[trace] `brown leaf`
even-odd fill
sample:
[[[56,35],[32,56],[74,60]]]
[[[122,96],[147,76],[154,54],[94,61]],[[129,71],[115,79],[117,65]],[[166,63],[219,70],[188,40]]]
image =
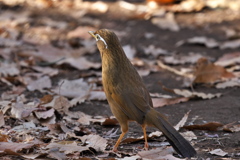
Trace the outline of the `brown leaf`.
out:
[[[197,63],[196,68],[195,74],[195,78],[193,82],[194,83],[212,83],[216,82],[225,78],[226,79],[233,78],[235,77],[233,73],[229,72],[224,68],[222,66],[218,66],[210,62],[205,58],[200,58]]]
[[[233,52],[235,53],[231,53],[225,54],[221,57],[215,62],[215,65],[219,65],[224,67],[232,65],[235,65],[236,63],[240,63],[240,52]]]
[[[231,123],[223,126],[223,131],[232,132],[240,132],[240,124],[238,123],[239,124]]]
[[[81,78],[80,79],[70,80],[62,80],[59,82],[59,86],[53,90],[56,93],[69,98],[83,97],[87,98],[86,95],[88,95],[91,88],[91,85],[90,85]]]
[[[101,123],[101,125],[106,126],[111,126],[119,124],[118,123],[118,122],[115,118],[111,119],[113,118],[108,118],[106,119],[105,120],[105,121]]]
[[[54,116],[54,111],[55,111],[52,107],[51,109],[44,111],[34,111],[35,114],[38,119],[46,119],[51,117]]]
[[[29,91],[32,91],[37,90],[41,91],[46,88],[50,88],[52,87],[51,80],[48,76],[43,76],[45,77],[40,77],[42,78],[35,80],[37,81],[32,81],[27,87]]]
[[[0,110],[0,127],[4,126],[5,124],[3,112],[4,111]]]
[[[41,103],[41,104],[45,104],[51,102],[53,100],[53,96],[51,95],[43,95],[45,96],[40,99]]]
[[[176,43],[178,44],[175,45],[180,46],[186,43],[191,44],[197,44],[204,45],[209,48],[215,48],[219,46],[219,43],[215,40],[210,38],[204,37],[192,37],[194,38],[190,38],[186,40],[182,40]]]
[[[200,55],[202,54],[194,53],[191,52],[187,55],[183,55],[175,54],[172,56],[165,56],[163,59],[165,63],[170,64],[176,65],[179,64],[186,64],[188,63],[193,64],[197,62],[198,60],[199,59],[204,56]]]
[[[59,64],[67,63],[68,64],[77,69],[82,70],[86,70],[92,68],[99,69],[101,67],[101,63],[97,62],[91,62],[84,57],[77,57],[79,58],[74,57],[70,57],[68,58],[67,58],[59,62]]]
[[[151,22],[155,25],[162,29],[167,29],[171,31],[175,31],[175,32],[180,30],[180,28],[175,19],[175,15],[171,12],[170,12],[166,13],[167,14],[160,16],[162,17],[156,17],[151,19]]]
[[[87,147],[91,147],[95,149],[97,151],[104,151],[107,145],[107,140],[103,138],[98,135],[86,135],[82,137],[80,137],[80,138],[82,142],[87,144]]]
[[[190,99],[199,98],[204,99],[208,99],[217,98],[221,96],[221,94],[219,93],[213,94],[209,93],[197,92],[192,92],[188,90],[184,89],[172,89],[166,88],[166,87],[162,85],[162,88],[166,91],[177,94],[178,95],[190,98]]]
[[[61,141],[61,143],[51,143],[45,147],[50,149],[55,148],[59,148],[59,151],[63,151],[66,154],[71,154],[75,152],[80,152],[84,151],[89,150],[89,148],[85,146],[79,146],[74,140],[73,142],[67,141]]]
[[[0,151],[10,150],[14,152],[21,151],[19,150],[26,149],[31,148],[31,147],[35,145],[33,144],[19,143],[4,142],[0,142]]]
[[[4,77],[9,76],[19,75],[20,73],[20,72],[16,64],[14,63],[0,63],[0,75]]]
[[[170,148],[162,147],[160,148],[154,149],[153,150],[145,151],[138,152],[138,154],[141,158],[146,159],[164,160],[165,159],[178,160],[182,160],[173,156],[172,155],[173,151],[174,152],[171,146]]]
[[[210,122],[205,124],[199,125],[195,125],[183,126],[183,128],[190,130],[203,130],[216,131],[220,128],[218,127],[222,127],[223,125],[223,124],[216,122]]]
[[[177,104],[182,102],[186,102],[191,98],[187,97],[178,97],[174,98],[152,98],[153,104],[153,106],[154,108],[161,107],[168,105]]]

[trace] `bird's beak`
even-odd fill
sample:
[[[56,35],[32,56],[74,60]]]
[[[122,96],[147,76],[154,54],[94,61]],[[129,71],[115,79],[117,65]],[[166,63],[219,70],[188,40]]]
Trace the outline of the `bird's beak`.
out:
[[[89,34],[97,40],[97,38],[93,31],[88,31]]]

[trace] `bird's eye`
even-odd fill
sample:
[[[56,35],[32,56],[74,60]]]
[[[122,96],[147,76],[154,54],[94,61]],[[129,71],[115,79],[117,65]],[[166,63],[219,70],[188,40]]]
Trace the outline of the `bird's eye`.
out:
[[[108,48],[108,46],[105,40],[98,34],[94,35],[96,36],[97,42],[99,40],[103,42],[104,43],[106,48]]]
[[[98,33],[96,36],[97,40],[100,40],[102,38]]]

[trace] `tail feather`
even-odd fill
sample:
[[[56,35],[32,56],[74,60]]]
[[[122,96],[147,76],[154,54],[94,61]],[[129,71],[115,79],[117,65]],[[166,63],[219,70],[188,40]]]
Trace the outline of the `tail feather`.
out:
[[[169,142],[173,147],[176,151],[178,153],[184,157],[192,157],[196,155],[196,151],[195,150],[185,138],[177,131],[176,131],[174,127],[162,117],[160,113],[159,113],[153,109],[151,109],[146,116],[146,120],[147,124],[152,125],[159,129],[159,130],[163,132]]]

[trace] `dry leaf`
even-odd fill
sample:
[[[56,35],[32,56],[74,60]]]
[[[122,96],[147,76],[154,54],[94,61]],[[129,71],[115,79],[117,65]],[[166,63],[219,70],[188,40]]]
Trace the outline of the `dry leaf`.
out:
[[[184,138],[188,140],[189,141],[198,139],[197,138],[197,136],[191,131],[185,131],[187,132],[182,132],[181,134]]]
[[[186,102],[189,100],[189,97],[177,97],[175,98],[152,98],[153,106],[154,108],[161,107],[168,105],[179,104],[177,103]]]
[[[33,69],[39,72],[40,72],[45,75],[49,75],[50,77],[58,74],[59,72],[59,70],[54,68],[48,67],[33,66],[32,67]]]
[[[235,49],[240,47],[240,39],[235,39],[237,40],[232,40],[224,42],[220,45],[220,49]]]
[[[46,88],[50,88],[52,87],[51,80],[48,76],[43,76],[45,77],[40,77],[42,78],[35,80],[37,81],[32,81],[28,86],[27,84],[27,89],[30,91],[38,90],[40,91],[44,91],[42,90]]]
[[[4,152],[5,150],[9,150],[13,152],[17,152],[23,149],[27,149],[33,147],[34,145],[33,143],[29,144],[24,143],[20,143],[4,142],[0,142],[0,151]]]
[[[3,112],[4,111],[0,110],[0,127],[4,126],[5,124]]]
[[[91,91],[89,96],[88,99],[89,100],[100,100],[101,101],[106,100],[106,96],[104,91]]]
[[[88,83],[83,80],[83,78],[79,78],[81,79],[69,80],[61,80],[59,83],[59,87],[55,88],[53,91],[56,93],[69,98],[84,97],[87,95],[91,88],[91,87]]]
[[[77,69],[82,70],[86,70],[92,68],[93,68],[97,69],[101,67],[101,63],[96,62],[92,62],[88,61],[85,57],[73,58],[75,57],[69,57],[71,58],[67,58],[59,62],[58,64],[61,64],[66,63]]]
[[[190,99],[197,98],[208,99],[217,98],[221,96],[223,94],[219,93],[214,94],[199,92],[192,92],[188,90],[184,89],[171,89],[167,88],[164,86],[161,87],[166,91],[177,94],[178,95],[185,97],[192,98]]]
[[[232,132],[240,132],[240,124],[238,123],[239,124],[231,123],[223,126],[223,131]]]
[[[41,103],[41,104],[45,104],[51,102],[53,100],[53,96],[51,95],[43,95],[45,96],[40,99]]]
[[[180,28],[176,21],[175,22],[175,17],[173,13],[169,12],[167,13],[166,13],[164,17],[156,17],[151,19],[151,22],[155,25],[162,29],[167,29],[171,31],[175,31],[175,32],[180,30]]]
[[[54,113],[55,111],[52,107],[51,109],[44,111],[34,111],[35,114],[38,119],[46,119],[51,117],[55,115]]]
[[[200,59],[202,57],[204,57],[200,54],[190,52],[189,54],[185,56],[186,55],[176,55],[176,54],[172,56],[165,56],[163,59],[165,63],[170,64],[175,64],[173,65],[182,64],[186,64],[188,63],[193,64],[197,62],[199,58]]]
[[[75,141],[73,142],[68,142],[62,141],[59,143],[51,143],[45,147],[49,149],[55,148],[59,148],[59,151],[61,151],[65,153],[66,154],[71,154],[76,152],[80,152],[84,151],[89,150],[89,148],[84,146],[79,146]],[[65,143],[67,144],[64,144]]]
[[[205,58],[200,58],[197,63],[196,68],[195,74],[195,78],[193,82],[194,83],[212,83],[216,82],[220,80],[226,79],[233,78],[235,77],[233,73],[229,72],[224,68],[222,66],[218,66],[210,62]]]
[[[222,88],[220,89],[231,87],[239,87],[240,85],[240,79],[236,78],[233,78],[233,79],[223,82],[221,82],[215,85],[217,86],[214,87],[218,88]]]
[[[162,160],[167,159],[176,160],[180,160],[180,159],[173,156],[172,155],[174,151],[172,148],[172,147],[167,148],[165,147],[160,147],[162,148],[152,149],[154,150],[144,151],[138,152],[138,154],[141,158],[149,160],[152,159],[150,160],[154,159],[157,160],[164,159]]]
[[[215,155],[222,156],[222,157],[227,155],[229,153],[222,151],[224,150],[218,149],[216,149],[211,151],[208,153]]]
[[[19,69],[18,68],[16,63],[0,63],[0,76],[3,77],[10,76],[19,75],[20,73]]]
[[[195,125],[183,126],[183,128],[190,130],[203,130],[216,131],[221,127],[223,127],[223,124],[216,122],[210,122],[205,124],[199,125]]]
[[[235,53],[231,53],[225,54],[221,57],[213,64],[218,65],[219,65],[224,67],[232,65],[235,65],[236,63],[240,63],[240,52],[233,52]]]
[[[83,143],[87,144],[87,147],[91,147],[95,149],[97,151],[104,151],[107,145],[107,140],[103,138],[98,135],[86,135],[82,137],[80,137],[80,138]]]
[[[160,48],[156,48],[156,46],[152,45],[150,45],[147,47],[142,48],[144,49],[145,54],[149,55],[150,54],[156,57],[158,57],[160,55],[164,55],[168,54],[168,51],[165,50]]]
[[[123,45],[123,49],[128,59],[131,60],[133,59],[136,53],[136,49],[133,47],[129,45],[125,45],[124,47]]]
[[[215,40],[210,38],[204,37],[192,37],[194,38],[190,38],[186,40],[182,40],[176,43],[176,47],[177,45],[178,47],[182,45],[187,43],[190,44],[198,44],[203,45],[209,48],[215,48],[219,46],[219,43]]]
[[[191,74],[185,73],[187,72],[180,71],[172,67],[168,66],[164,64],[160,61],[157,61],[159,67],[160,67],[174,73],[181,76],[192,79],[193,77],[193,75]]]
[[[182,127],[184,126],[188,118],[190,112],[191,111],[187,112],[181,120],[182,121],[178,121],[180,122],[175,126],[174,127],[177,131]]]

